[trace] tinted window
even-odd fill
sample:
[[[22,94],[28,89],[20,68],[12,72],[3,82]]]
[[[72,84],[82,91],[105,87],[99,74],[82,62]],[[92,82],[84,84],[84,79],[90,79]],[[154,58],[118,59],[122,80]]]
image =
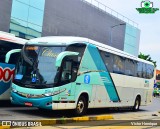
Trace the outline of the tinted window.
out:
[[[125,62],[125,75],[135,76],[135,61],[130,59],[126,59]]]
[[[106,66],[109,71],[110,72],[127,75],[137,77],[150,79],[153,78],[154,74],[154,66],[140,62],[130,59],[116,55],[112,54],[108,52],[100,51],[101,55]]]
[[[116,55],[114,55],[114,59],[113,70],[114,73],[124,74],[124,58]]]
[[[78,56],[68,56],[64,58],[62,64],[62,66],[60,72],[61,72],[60,75],[61,76],[59,82],[58,81],[57,85],[62,85],[75,81],[77,76],[77,72],[79,65],[80,64],[76,62],[78,62]]]
[[[18,44],[5,41],[0,41],[0,62],[4,63],[5,61],[5,56],[7,53],[9,51],[13,49],[21,49],[22,47],[22,45]]]
[[[142,77],[142,75],[143,71],[142,73],[143,68],[143,64],[140,62],[138,62],[137,65],[137,77]]]
[[[78,43],[80,44],[76,44],[70,45],[68,46],[65,51],[79,52],[77,53],[79,53],[78,58],[79,64],[81,60],[81,59],[83,56],[86,46],[85,44],[82,44]]]
[[[113,54],[107,52],[101,51],[100,50],[101,55],[106,66],[109,72],[113,72]]]
[[[146,73],[147,67],[146,69],[146,64],[143,63],[143,72],[142,77],[145,78],[147,77],[147,71]]]
[[[147,64],[147,68],[146,66],[147,70],[146,68],[146,73],[147,75],[145,76],[149,79],[151,79],[154,75],[154,66]]]
[[[8,63],[11,64],[16,64],[20,57],[20,52],[15,53],[11,54],[10,58]]]

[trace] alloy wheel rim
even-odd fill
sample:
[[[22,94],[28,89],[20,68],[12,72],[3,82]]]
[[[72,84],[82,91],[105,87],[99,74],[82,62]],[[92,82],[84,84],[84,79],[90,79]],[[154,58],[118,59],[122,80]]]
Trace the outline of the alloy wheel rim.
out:
[[[83,112],[84,107],[84,103],[81,99],[78,103],[77,108],[78,112],[81,113]]]
[[[139,101],[137,100],[136,99],[136,104],[135,108],[138,109],[139,105]]]

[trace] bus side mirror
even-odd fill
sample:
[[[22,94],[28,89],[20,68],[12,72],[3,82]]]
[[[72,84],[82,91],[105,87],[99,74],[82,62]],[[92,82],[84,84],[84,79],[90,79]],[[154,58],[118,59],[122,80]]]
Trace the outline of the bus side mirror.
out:
[[[10,59],[12,54],[19,53],[21,52],[21,49],[12,49],[14,50],[10,50],[9,53],[8,51],[5,57],[5,63],[9,63]]]
[[[74,56],[80,54],[77,52],[65,51],[63,52],[62,52],[57,56],[56,61],[56,67],[60,67],[63,60],[66,56]]]

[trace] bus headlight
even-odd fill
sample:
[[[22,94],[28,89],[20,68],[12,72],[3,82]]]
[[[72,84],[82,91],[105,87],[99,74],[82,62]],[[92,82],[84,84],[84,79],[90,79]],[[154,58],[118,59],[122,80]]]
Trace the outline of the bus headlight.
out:
[[[46,97],[51,96],[54,94],[52,93],[46,93],[44,94]]]
[[[51,96],[57,95],[57,92],[49,92],[44,94],[46,97]]]
[[[53,96],[61,93],[65,91],[66,89],[65,87],[64,89],[60,89],[60,90],[54,92],[48,91],[45,92],[47,93],[43,94],[48,97],[49,96]]]

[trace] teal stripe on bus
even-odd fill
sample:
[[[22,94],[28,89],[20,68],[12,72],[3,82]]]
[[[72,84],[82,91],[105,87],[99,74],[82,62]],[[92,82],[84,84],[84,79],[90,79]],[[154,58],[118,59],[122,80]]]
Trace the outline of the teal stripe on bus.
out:
[[[99,73],[101,77],[103,77],[107,79],[108,80],[103,82],[107,92],[109,96],[111,101],[116,102],[120,101],[119,96],[113,81],[103,61],[98,49],[93,45],[88,44],[90,45],[88,45],[88,50],[97,68],[97,70],[103,70],[107,72],[101,72]]]

